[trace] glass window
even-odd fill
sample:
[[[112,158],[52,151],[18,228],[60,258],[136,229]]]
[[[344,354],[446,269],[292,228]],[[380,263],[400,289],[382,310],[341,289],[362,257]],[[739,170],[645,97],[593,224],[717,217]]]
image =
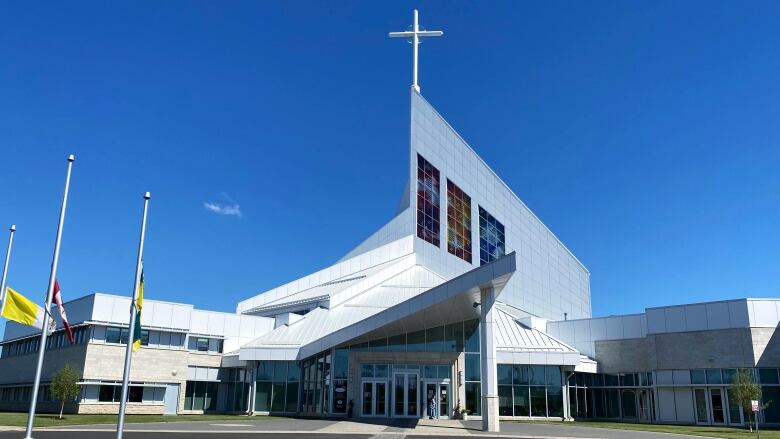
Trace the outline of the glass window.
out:
[[[273,380],[273,364],[269,361],[259,361],[257,368],[257,381],[266,380]]]
[[[422,331],[411,332],[407,334],[407,351],[414,352],[420,352],[425,350],[425,330],[420,330]]]
[[[723,383],[725,384],[729,384],[733,383],[733,381],[736,375],[736,369],[723,369],[722,371],[723,379]],[[736,422],[739,423],[739,421]]]
[[[440,188],[439,171],[434,167],[420,155],[418,153],[417,160],[417,236],[422,239],[438,247],[440,243]]]
[[[278,381],[285,381],[287,374],[287,369],[288,361],[274,361],[274,376],[273,380]]]
[[[388,344],[387,351],[400,352],[406,351],[406,333],[397,335],[388,338]]]
[[[513,368],[513,384],[518,385],[525,385],[529,384],[528,367],[524,365],[514,365]]]
[[[469,382],[465,384],[465,390],[466,402],[465,407],[468,414],[473,415],[481,415],[481,392],[480,383]]]
[[[469,320],[464,322],[464,332],[465,348],[465,352],[480,352],[479,320]]]
[[[369,350],[372,351],[387,351],[388,349],[388,343],[387,338],[380,338],[382,339],[373,340],[369,342]]]
[[[707,369],[706,371],[706,375],[707,383],[710,384],[722,384],[721,372],[720,369]]]
[[[498,364],[497,367],[498,385],[506,384],[512,385],[512,365]]]
[[[545,417],[547,416],[546,407],[546,394],[544,386],[530,386],[531,400],[531,416]]]
[[[529,386],[513,386],[514,406],[514,416],[529,416],[530,411],[529,394]]]
[[[546,382],[547,386],[560,387],[562,384],[562,378],[560,368],[557,366],[548,366],[545,368],[546,374]]]
[[[451,181],[447,179],[447,196],[448,204],[447,208],[448,252],[470,263],[472,262],[471,229],[471,208],[470,197]]]
[[[378,364],[374,366],[375,377],[378,378],[388,378],[389,376],[389,369],[388,365],[380,365]]]
[[[480,358],[479,354],[465,354],[465,381],[479,381],[481,376],[480,363]]]
[[[426,329],[425,333],[426,341],[426,351],[431,352],[443,352],[445,349],[444,330],[444,326],[440,326],[438,327],[430,328]]]
[[[482,265],[504,256],[505,252],[505,235],[504,226],[485,210],[480,205],[479,210],[480,251],[480,264]]]
[[[511,385],[498,385],[499,411],[499,416],[513,416],[513,410],[512,395],[513,389]],[[510,373],[512,368],[509,368]]]
[[[203,410],[204,405],[205,393],[206,389],[205,382],[195,382],[195,388],[193,398],[193,410]]]
[[[368,378],[374,377],[374,368],[373,364],[363,364],[361,367],[361,377]]]
[[[285,410],[287,412],[296,412],[298,403],[298,382],[288,382],[287,384]]]
[[[184,410],[192,410],[192,401],[194,393],[194,381],[186,381],[185,393],[184,406]]]
[[[207,338],[197,338],[196,343],[196,347],[197,351],[205,352],[209,350],[209,339]]]
[[[438,368],[438,378],[445,379],[449,379],[450,377],[450,370],[451,370],[450,366],[443,365],[439,365]]]
[[[462,322],[448,325],[445,326],[445,330],[444,351],[449,352],[461,352],[463,348],[462,331]],[[456,330],[456,326],[458,327]]]
[[[117,327],[106,327],[106,337],[105,341],[108,343],[120,343],[121,335],[121,329]]]
[[[114,390],[116,386],[112,385],[100,385],[99,390],[98,401],[103,402],[114,402]]]
[[[706,375],[704,370],[691,370],[690,373],[691,379],[691,383],[694,384],[706,384]]]
[[[297,382],[300,378],[300,367],[297,361],[288,361],[287,381],[293,381]],[[338,356],[338,350],[337,352],[337,358]]]
[[[605,386],[615,386],[615,387],[619,385],[618,375],[612,374],[605,374],[604,376],[605,382]]]
[[[620,394],[618,389],[606,389],[605,393],[607,401],[607,418],[620,418]]]
[[[562,387],[559,385],[555,386],[547,386],[547,394],[548,416],[553,417],[563,417],[563,410]]]
[[[771,368],[758,368],[759,382],[762,384],[778,384],[778,380],[777,369]]]
[[[256,410],[262,412],[266,412],[270,411],[271,404],[271,400],[272,386],[271,382],[256,382],[256,397],[255,402]]]
[[[622,412],[624,418],[637,418],[636,405],[636,400],[635,391],[631,390],[622,390]]]
[[[128,402],[134,402],[138,403],[142,402],[143,398],[143,386],[128,386]],[[121,401],[121,387],[118,393],[119,393],[119,398]]]
[[[285,411],[286,382],[273,382],[272,387],[272,393],[271,412],[281,412]]]
[[[142,328],[141,333],[141,345],[144,346],[148,346],[149,344],[149,330],[143,330]]]
[[[529,367],[529,380],[532,385],[545,385],[545,366],[533,365]]]
[[[423,378],[437,378],[438,372],[437,366],[433,365],[425,365],[423,368]]]

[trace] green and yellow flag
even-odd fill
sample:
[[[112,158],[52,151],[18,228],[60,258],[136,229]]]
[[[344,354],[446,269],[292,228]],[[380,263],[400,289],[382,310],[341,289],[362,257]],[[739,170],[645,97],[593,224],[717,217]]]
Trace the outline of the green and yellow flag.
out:
[[[143,305],[144,287],[144,278],[143,267],[142,270],[140,280],[138,296],[136,300],[136,315],[134,331],[133,338],[133,342],[132,351],[134,352],[141,348],[141,343],[142,334],[141,323],[141,313]]]
[[[46,314],[43,308],[11,288],[7,286],[7,294],[0,310],[0,315],[10,320],[26,325],[42,328],[45,320]]]

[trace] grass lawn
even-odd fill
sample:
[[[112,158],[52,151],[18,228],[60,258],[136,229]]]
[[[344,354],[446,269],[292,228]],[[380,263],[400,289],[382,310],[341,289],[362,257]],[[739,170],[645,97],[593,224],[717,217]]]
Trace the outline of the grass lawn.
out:
[[[755,429],[752,433],[746,428],[742,427],[721,427],[699,426],[673,425],[645,424],[640,424],[613,422],[585,421],[579,422],[565,422],[560,424],[566,425],[627,430],[660,432],[692,435],[717,438],[732,439],[756,439]],[[780,430],[774,429],[760,429],[760,437],[763,439],[780,439]]]
[[[231,420],[235,421],[244,420],[264,420],[279,419],[266,416],[259,416],[253,417],[237,415],[220,415],[216,414],[167,416],[161,415],[133,415],[127,414],[125,418],[126,423],[174,422],[211,421]],[[59,414],[36,414],[34,427],[51,427],[71,425],[100,424],[116,424],[118,416],[112,415],[64,414],[62,420],[58,419]],[[27,413],[0,412],[0,426],[11,426],[26,427]]]

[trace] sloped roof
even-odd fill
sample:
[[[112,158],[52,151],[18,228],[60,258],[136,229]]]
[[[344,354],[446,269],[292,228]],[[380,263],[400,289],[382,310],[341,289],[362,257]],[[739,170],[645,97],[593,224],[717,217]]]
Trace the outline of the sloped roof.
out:
[[[579,353],[576,349],[549,335],[536,329],[530,328],[517,321],[515,317],[511,314],[501,305],[497,305],[496,320],[496,347],[497,351],[527,352],[556,352]]]

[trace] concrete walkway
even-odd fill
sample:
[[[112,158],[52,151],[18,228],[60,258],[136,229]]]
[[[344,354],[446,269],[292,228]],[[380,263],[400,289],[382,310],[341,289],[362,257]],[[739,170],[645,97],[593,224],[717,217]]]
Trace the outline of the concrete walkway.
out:
[[[618,439],[628,438],[643,439],[692,439],[698,437],[662,433],[596,428],[567,424],[545,424],[501,422],[501,433],[486,433],[481,431],[481,421],[435,420],[354,420],[286,419],[248,420],[244,418],[235,418],[237,420],[127,424],[125,432],[145,433],[159,435],[183,433],[205,433],[215,436],[222,434],[245,436],[255,436],[260,434],[285,436],[289,435],[344,436],[350,435],[381,438],[401,438],[407,436],[434,437],[458,437],[462,436],[505,437],[533,439],[567,438]],[[36,429],[42,432],[115,432],[115,425],[87,425]]]

